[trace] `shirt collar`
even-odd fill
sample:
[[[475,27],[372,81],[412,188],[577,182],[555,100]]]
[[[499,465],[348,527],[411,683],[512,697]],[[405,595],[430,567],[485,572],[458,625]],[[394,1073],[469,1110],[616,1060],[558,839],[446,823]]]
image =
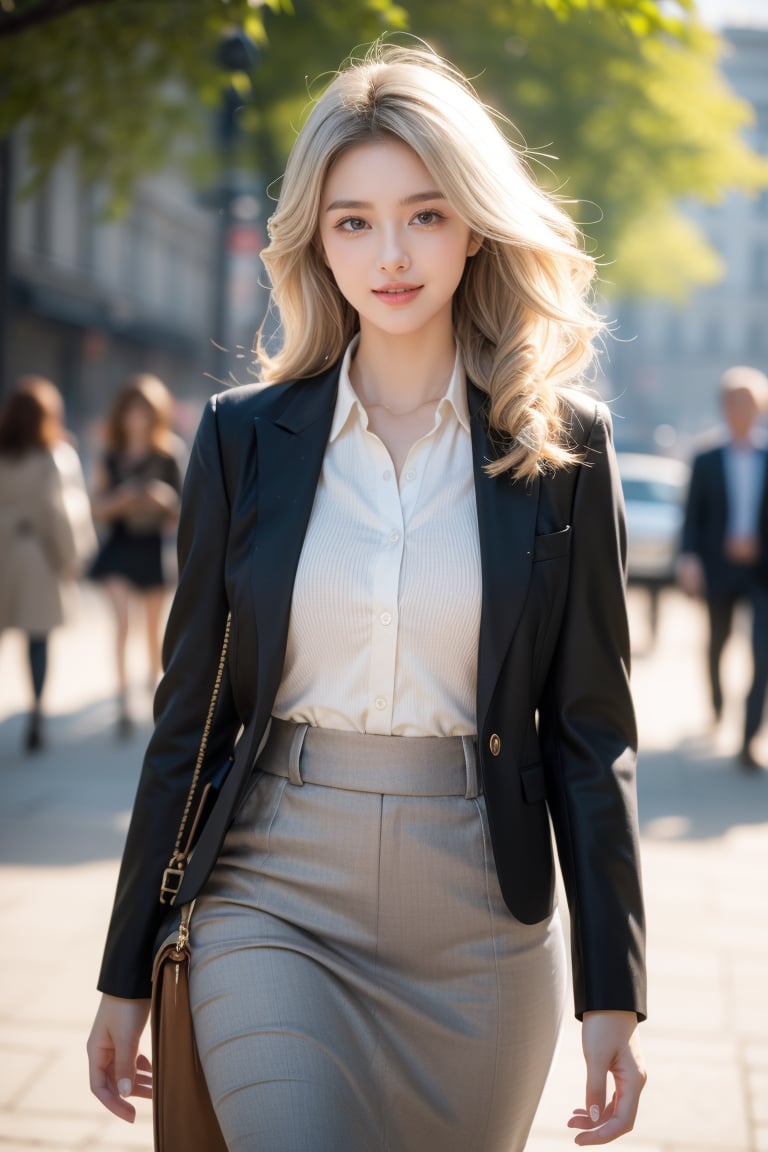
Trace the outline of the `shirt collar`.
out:
[[[337,397],[330,437],[330,443],[334,441],[345,428],[353,413],[365,429],[368,424],[367,414],[352,386],[349,373],[351,362],[359,341],[359,335],[356,335],[347,347],[340,368]],[[437,423],[441,422],[448,410],[452,410],[457,420],[466,432],[470,432],[469,414],[465,373],[460,351],[457,345],[453,369],[446,393],[440,400],[437,410]]]
[[[460,350],[457,345],[453,370],[446,394],[438,406],[439,413],[449,406],[452,408],[458,421],[466,432],[470,433],[470,424],[467,391],[466,376]]]
[[[349,344],[344,355],[341,366],[339,376],[337,397],[329,442],[333,442],[340,434],[350,419],[351,415],[354,411],[362,423],[363,427],[367,427],[367,414],[352,387],[349,374],[349,370],[352,358],[359,341],[359,335],[356,335]]]

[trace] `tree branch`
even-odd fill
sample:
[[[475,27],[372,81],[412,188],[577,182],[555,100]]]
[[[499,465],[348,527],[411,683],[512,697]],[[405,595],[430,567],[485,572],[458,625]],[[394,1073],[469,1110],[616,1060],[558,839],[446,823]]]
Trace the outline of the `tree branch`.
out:
[[[45,24],[66,15],[79,8],[112,2],[110,0],[43,0],[34,7],[20,10],[3,8],[0,12],[0,39],[8,38],[29,28]]]

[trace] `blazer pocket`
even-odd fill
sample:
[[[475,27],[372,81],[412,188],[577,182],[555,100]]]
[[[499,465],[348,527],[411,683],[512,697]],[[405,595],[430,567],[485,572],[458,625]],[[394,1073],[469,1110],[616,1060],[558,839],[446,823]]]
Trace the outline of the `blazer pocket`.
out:
[[[535,562],[553,559],[568,554],[570,550],[571,536],[571,527],[569,525],[560,531],[536,536],[534,540],[533,561]]]
[[[535,763],[522,769],[520,773],[523,793],[525,801],[529,804],[534,804],[546,800],[546,785],[543,767],[541,763]]]

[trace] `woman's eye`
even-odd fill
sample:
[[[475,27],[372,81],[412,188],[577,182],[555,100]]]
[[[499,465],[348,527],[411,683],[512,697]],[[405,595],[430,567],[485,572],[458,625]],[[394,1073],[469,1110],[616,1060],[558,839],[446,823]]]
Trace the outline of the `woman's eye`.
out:
[[[351,217],[340,220],[336,226],[339,229],[351,232],[363,231],[367,226],[366,222],[363,219]]]
[[[414,218],[415,222],[422,225],[430,225],[437,222],[443,218],[441,214],[435,210],[425,210],[418,213]]]

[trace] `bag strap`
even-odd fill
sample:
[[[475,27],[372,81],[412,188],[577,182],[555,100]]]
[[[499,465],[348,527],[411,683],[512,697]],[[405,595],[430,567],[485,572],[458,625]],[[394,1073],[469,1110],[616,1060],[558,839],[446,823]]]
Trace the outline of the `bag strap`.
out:
[[[200,816],[210,785],[206,785],[194,820],[188,834],[187,828],[198,787],[227,658],[231,627],[231,613],[227,616],[223,641],[213,688],[193,773],[174,847],[168,866],[164,871],[160,891],[160,904],[173,903],[179,890],[191,851]]]

